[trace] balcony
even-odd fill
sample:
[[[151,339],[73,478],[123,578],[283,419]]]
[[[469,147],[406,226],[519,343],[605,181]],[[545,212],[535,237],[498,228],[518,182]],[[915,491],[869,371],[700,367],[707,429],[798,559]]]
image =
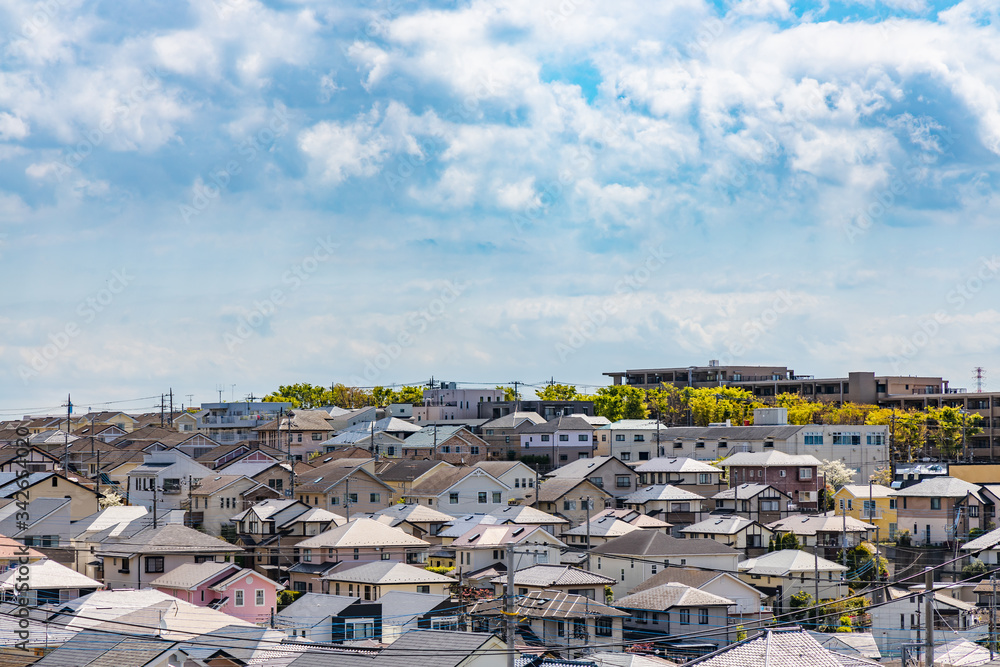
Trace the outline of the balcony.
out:
[[[877,508],[873,510],[871,509],[863,509],[861,513],[861,520],[878,520],[883,518],[883,511]]]

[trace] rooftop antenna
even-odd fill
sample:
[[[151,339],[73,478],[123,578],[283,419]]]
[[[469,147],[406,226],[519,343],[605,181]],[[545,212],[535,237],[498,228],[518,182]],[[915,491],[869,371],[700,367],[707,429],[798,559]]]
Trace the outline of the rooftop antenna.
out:
[[[976,393],[982,393],[983,391],[985,376],[985,368],[976,366],[974,369],[973,377],[975,381],[976,385]]]
[[[222,393],[224,390],[224,385],[217,385],[216,391],[218,392],[219,396],[219,401],[220,405],[223,401],[222,400]]]
[[[188,405],[191,406],[193,405],[193,394],[187,394],[188,401]]]

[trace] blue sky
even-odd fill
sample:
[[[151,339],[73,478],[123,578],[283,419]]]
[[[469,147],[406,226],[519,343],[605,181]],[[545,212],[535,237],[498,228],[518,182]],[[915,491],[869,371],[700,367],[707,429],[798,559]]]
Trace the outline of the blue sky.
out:
[[[998,348],[997,180],[1000,151],[1000,59],[996,5],[982,0],[809,3],[772,0],[597,3],[587,0],[469,2],[197,0],[136,5],[70,0],[31,4],[4,0],[0,5],[0,270],[5,290],[0,343],[0,413],[58,405],[68,391],[83,406],[155,395],[172,386],[181,400],[264,393],[285,382],[387,384],[436,378],[473,382],[556,380],[597,385],[604,371],[722,361],[787,365],[804,374],[837,375],[853,370],[946,376],[954,386],[969,386],[973,366],[992,367]]]

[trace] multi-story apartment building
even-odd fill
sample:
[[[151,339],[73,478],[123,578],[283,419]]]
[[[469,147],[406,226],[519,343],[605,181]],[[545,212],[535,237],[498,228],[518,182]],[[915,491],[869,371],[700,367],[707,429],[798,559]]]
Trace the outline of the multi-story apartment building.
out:
[[[423,405],[413,407],[413,420],[418,423],[430,421],[477,418],[483,418],[480,414],[480,404],[492,404],[503,399],[503,389],[459,389],[454,382],[442,382],[439,387],[423,390]]]
[[[818,470],[821,461],[810,455],[789,455],[779,451],[745,452],[738,453],[720,462],[719,467],[728,469],[730,486],[737,486],[744,483],[763,484],[769,485],[790,496],[793,502],[800,508],[814,510],[818,509],[819,491],[824,488],[825,482]]]
[[[479,417],[485,419],[496,419],[517,412],[535,412],[547,420],[562,416],[580,415],[593,416],[594,412],[593,402],[588,400],[549,400],[534,399],[530,400],[506,401],[479,404]]]
[[[258,432],[254,429],[277,419],[281,410],[289,411],[292,407],[292,403],[262,402],[251,402],[218,403],[202,403],[200,411],[193,415],[193,429],[205,434],[220,444],[231,444],[244,441],[254,443],[258,441]]]

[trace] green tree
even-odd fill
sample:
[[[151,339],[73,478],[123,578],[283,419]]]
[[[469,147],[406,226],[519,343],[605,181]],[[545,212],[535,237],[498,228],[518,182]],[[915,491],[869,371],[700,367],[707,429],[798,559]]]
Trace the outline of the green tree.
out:
[[[884,425],[889,426],[889,443],[893,449],[893,456],[895,460],[905,462],[912,462],[926,442],[927,426],[927,415],[923,411],[911,410],[904,411],[885,408],[879,408],[869,412],[866,418],[866,425]]]
[[[962,568],[962,578],[965,580],[971,579],[977,576],[977,581],[988,572],[988,567],[983,561],[977,558],[973,558],[971,562]]]
[[[779,544],[780,546],[780,550],[796,550],[800,549],[800,545],[797,536],[793,533],[788,532],[781,535]]]
[[[503,385],[497,385],[495,389],[503,391],[503,401],[511,401],[522,400],[522,395],[520,391],[516,392],[512,387],[508,387]]]
[[[403,386],[394,392],[394,402],[415,405],[423,405],[423,394],[424,388],[419,386]]]
[[[267,395],[262,400],[266,402],[291,402],[294,408],[308,409],[332,405],[345,408],[370,406],[375,404],[375,398],[373,392],[340,384],[335,384],[328,388],[308,383],[299,383],[291,385],[281,385],[277,391]]]
[[[982,432],[981,424],[983,417],[977,413],[965,413],[958,407],[928,407],[926,410],[928,417],[932,422],[932,428],[930,434],[930,441],[941,453],[946,458],[955,458],[963,452],[963,446],[968,438]]]
[[[582,400],[575,386],[563,384],[551,384],[540,390],[536,390],[536,395],[539,400],[555,401],[564,400]]]
[[[686,425],[689,407],[687,398],[682,390],[674,385],[663,383],[659,388],[648,390],[646,394],[647,409],[658,419],[662,422],[673,425]]]
[[[890,486],[893,479],[892,471],[890,467],[886,466],[878,466],[869,478],[870,482],[887,487]]]
[[[596,395],[592,397],[594,404],[594,413],[598,416],[603,416],[613,422],[623,419],[645,419],[650,415],[646,406],[644,392],[640,389],[627,385],[615,385],[598,389]]]
[[[698,426],[707,426],[711,423],[717,423],[724,422],[728,419],[737,425],[742,425],[746,421],[752,422],[754,409],[765,406],[750,391],[737,387],[708,387],[695,389],[688,387],[682,391],[692,415],[692,422]]]
[[[812,595],[805,591],[800,591],[791,596],[789,605],[790,607],[792,618],[797,621],[804,620],[809,614],[808,610],[813,604],[814,599]]]
[[[807,399],[796,393],[783,393],[776,396],[774,406],[787,408],[789,425],[805,425],[822,423],[822,416],[825,410],[825,405],[817,401]]]

